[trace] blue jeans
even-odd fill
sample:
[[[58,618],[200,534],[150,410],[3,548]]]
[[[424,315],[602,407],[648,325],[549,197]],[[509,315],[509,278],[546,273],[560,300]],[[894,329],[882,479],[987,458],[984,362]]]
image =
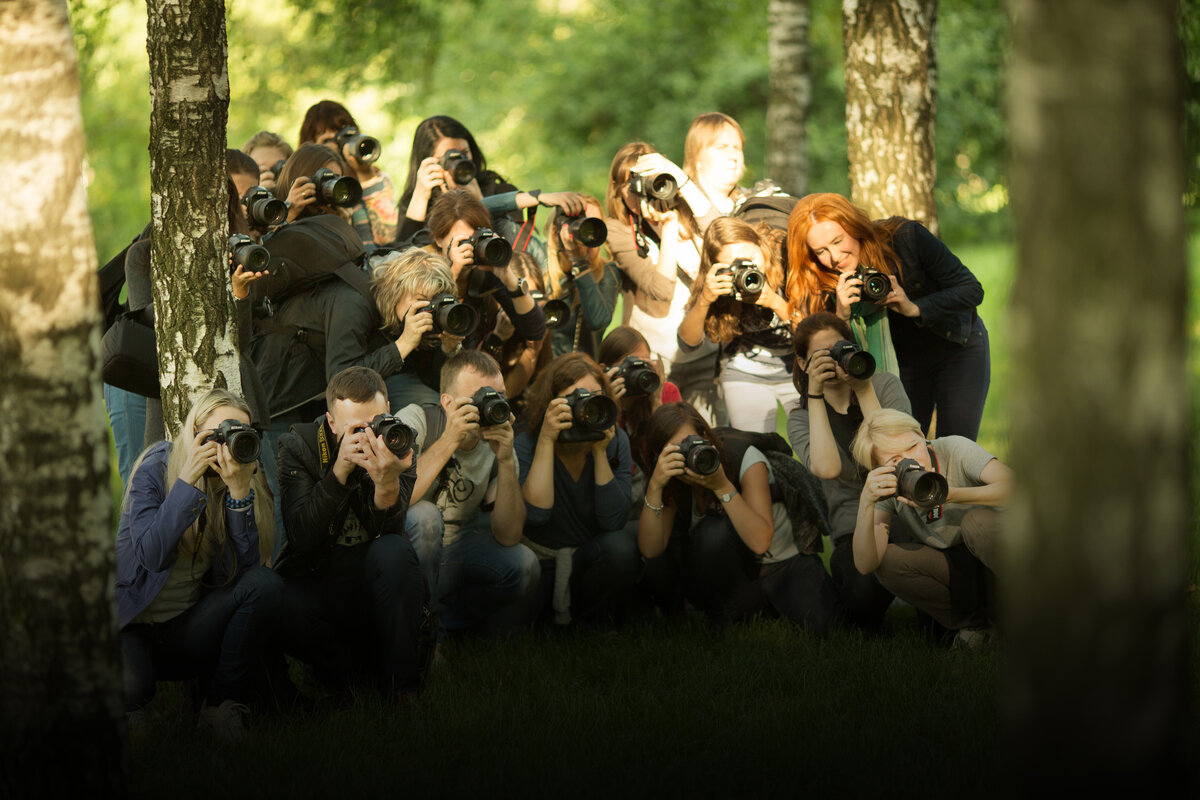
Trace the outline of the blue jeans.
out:
[[[436,607],[436,602],[438,595],[439,567],[442,560],[442,543],[445,526],[441,512],[434,503],[427,501],[420,501],[410,505],[406,512],[405,521],[405,532],[413,545],[428,589],[431,605]]]
[[[146,422],[146,397],[104,383],[103,388],[104,402],[109,419],[118,460],[118,469],[123,486],[127,485],[129,476],[133,465],[145,446],[144,437]]]
[[[541,570],[538,559],[529,548],[521,544],[506,546],[496,541],[490,529],[490,514],[481,512],[461,528],[456,539],[443,549],[439,589],[439,613],[442,626],[448,632],[457,633],[469,630],[482,635],[498,635],[513,632],[526,622],[528,602],[539,581]]]
[[[249,570],[230,585],[212,589],[183,614],[161,623],[131,623],[121,631],[120,638],[124,664],[123,673],[126,710],[141,708],[154,698],[157,680],[176,680],[211,675],[207,695],[208,704],[217,705],[228,698],[245,704],[252,691],[256,668],[261,664],[272,632],[277,626],[284,584],[282,578],[272,570],[259,566]]]

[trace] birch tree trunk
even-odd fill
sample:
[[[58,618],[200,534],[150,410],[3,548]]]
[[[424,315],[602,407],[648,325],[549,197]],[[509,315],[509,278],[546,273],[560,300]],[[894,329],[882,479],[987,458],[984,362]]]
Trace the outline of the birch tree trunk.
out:
[[[1009,518],[1005,620],[1009,649],[1004,696],[1010,764],[1024,794],[1034,787],[1050,796],[1183,796],[1193,726],[1189,695],[1187,586],[1188,542],[1192,533],[1185,321],[1187,302],[1180,76],[1175,2],[1154,0],[1131,4],[1118,0],[1012,0],[1014,53],[1010,70],[1011,186],[1019,242],[1011,328],[1014,340],[1013,460],[1021,485]]]
[[[228,248],[226,134],[229,88],[224,0],[148,0],[148,38],[152,108],[150,138],[153,231],[151,267],[155,289],[154,301],[164,424],[169,439],[176,431],[196,397],[216,385],[241,393],[235,318],[227,264]]]
[[[83,175],[85,150],[74,44],[63,0],[9,0],[0,6],[0,134],[6,143],[0,165],[9,180],[0,198],[0,467],[0,798],[122,796],[121,689],[113,596],[114,577],[107,435],[98,362],[100,311],[96,264]]]
[[[770,64],[770,95],[767,113],[767,177],[773,180],[786,192],[798,197],[808,193],[808,165],[806,123],[812,95],[812,86],[808,63],[808,33],[811,14],[809,0],[770,0],[768,11],[768,48]]]
[[[845,61],[847,140],[852,200],[876,219],[898,215],[918,220],[937,234],[937,212],[934,194],[936,175],[934,128],[936,114],[935,51],[937,0],[843,0],[843,29]]]

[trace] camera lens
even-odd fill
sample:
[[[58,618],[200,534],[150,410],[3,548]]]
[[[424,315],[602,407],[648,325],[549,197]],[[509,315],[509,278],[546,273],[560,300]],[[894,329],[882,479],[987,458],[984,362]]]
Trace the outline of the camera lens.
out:
[[[666,173],[661,173],[653,177],[648,188],[651,196],[656,199],[666,201],[673,200],[678,191],[678,185],[674,177]]]
[[[911,500],[921,508],[930,508],[944,503],[948,494],[948,483],[945,477],[935,472],[924,470],[919,463],[912,459],[903,459],[896,465],[896,473],[898,477],[898,485],[897,494]]]
[[[464,152],[457,150],[449,150],[443,156],[440,163],[443,169],[450,173],[455,183],[459,186],[464,186],[474,180],[476,176],[476,169],[473,162]]]
[[[888,276],[873,268],[860,269],[856,274],[862,279],[861,296],[866,300],[877,303],[881,302],[887,298],[891,291],[891,283]]]
[[[611,399],[603,395],[592,395],[579,401],[574,414],[575,422],[585,427],[598,431],[606,430],[615,423],[617,415],[616,405]]]
[[[568,304],[564,301],[560,299],[551,299],[545,303],[543,310],[547,327],[551,329],[557,329],[563,327],[569,322],[570,310]]]
[[[412,448],[415,438],[415,432],[392,415],[380,414],[373,419],[369,429],[373,434],[382,437],[389,450],[400,458],[406,456]]]
[[[261,442],[256,432],[243,430],[235,432],[229,436],[227,443],[235,460],[243,464],[256,462],[261,452]]]
[[[326,168],[318,171],[312,178],[313,182],[317,187],[317,195],[320,203],[342,207],[350,207],[355,205],[362,199],[362,188],[358,181],[351,177],[341,176]]]
[[[250,271],[262,271],[268,267],[270,260],[270,254],[265,247],[257,244],[248,236],[240,233],[230,237],[229,245],[235,266],[239,265]]]
[[[720,455],[714,446],[699,435],[688,435],[679,445],[679,451],[683,455],[686,467],[697,474],[704,475],[714,474],[720,466]]]
[[[870,353],[860,350],[854,343],[847,340],[841,340],[833,345],[830,349],[830,355],[846,374],[857,380],[863,380],[873,375],[876,367],[875,359]]]
[[[475,243],[474,249],[475,263],[497,267],[505,266],[511,261],[512,249],[508,241],[493,234],[480,236]]]
[[[661,381],[656,371],[644,360],[633,357],[627,357],[621,364],[618,374],[625,378],[626,396],[640,396],[653,394],[661,386]]]
[[[500,425],[508,421],[511,411],[510,406],[506,399],[493,389],[483,387],[472,397],[472,402],[479,411],[481,427]]]
[[[590,217],[574,217],[567,227],[571,236],[586,247],[597,247],[603,244],[607,238],[607,226],[601,219]]]

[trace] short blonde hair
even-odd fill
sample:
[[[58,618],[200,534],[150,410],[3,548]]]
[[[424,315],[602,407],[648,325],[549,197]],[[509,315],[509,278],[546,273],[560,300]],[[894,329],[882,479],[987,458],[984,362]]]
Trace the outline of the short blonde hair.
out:
[[[917,420],[905,412],[888,408],[882,408],[866,415],[851,444],[851,453],[857,462],[868,469],[873,469],[878,466],[875,457],[875,449],[881,440],[902,435],[908,433],[912,433],[923,439],[924,434]]]
[[[241,151],[249,155],[252,154],[254,150],[260,147],[273,147],[279,149],[284,155],[285,159],[289,157],[293,154],[293,149],[283,137],[276,133],[264,130],[257,133],[249,139],[243,147]]]
[[[402,321],[397,313],[397,306],[403,298],[424,294],[433,295],[441,293],[456,294],[456,285],[451,273],[450,262],[443,256],[417,248],[412,248],[378,261],[375,265],[372,281],[372,291],[385,328],[398,329]]]

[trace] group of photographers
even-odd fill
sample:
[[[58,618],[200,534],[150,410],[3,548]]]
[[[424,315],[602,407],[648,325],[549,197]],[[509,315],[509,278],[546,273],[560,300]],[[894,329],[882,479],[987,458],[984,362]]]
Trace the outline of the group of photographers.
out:
[[[230,158],[231,285],[244,319],[244,399],[217,389],[197,400],[173,441],[136,416],[137,397],[105,387],[127,491],[116,545],[128,710],[137,722],[158,680],[199,675],[205,688],[200,720],[229,739],[244,736],[248,702],[266,685],[290,687],[280,652],[302,660],[335,692],[361,672],[400,696],[416,690],[444,635],[511,633],[542,620],[611,626],[656,606],[671,616],[690,606],[722,622],[767,612],[821,631],[840,623],[876,629],[896,596],[968,641],[992,624],[994,553],[1012,473],[975,442],[989,381],[987,332],[976,311],[983,288],[956,256],[919,223],[898,218],[876,222],[840,195],[772,196],[775,218],[744,213],[763,192],[741,189],[743,135],[736,121],[719,112],[698,116],[687,135],[682,169],[644,142],[629,143],[614,156],[604,204],[576,192],[519,191],[490,168],[470,131],[449,116],[431,117],[418,125],[402,194],[378,165],[380,147],[336,101],[308,109],[295,151],[278,135],[262,131]],[[126,265],[131,301],[149,297],[144,245]],[[544,242],[533,226],[538,205],[552,208]],[[782,406],[791,447],[774,433]],[[834,546],[827,571],[819,554],[826,535]],[[926,438],[936,408],[937,439]]]

